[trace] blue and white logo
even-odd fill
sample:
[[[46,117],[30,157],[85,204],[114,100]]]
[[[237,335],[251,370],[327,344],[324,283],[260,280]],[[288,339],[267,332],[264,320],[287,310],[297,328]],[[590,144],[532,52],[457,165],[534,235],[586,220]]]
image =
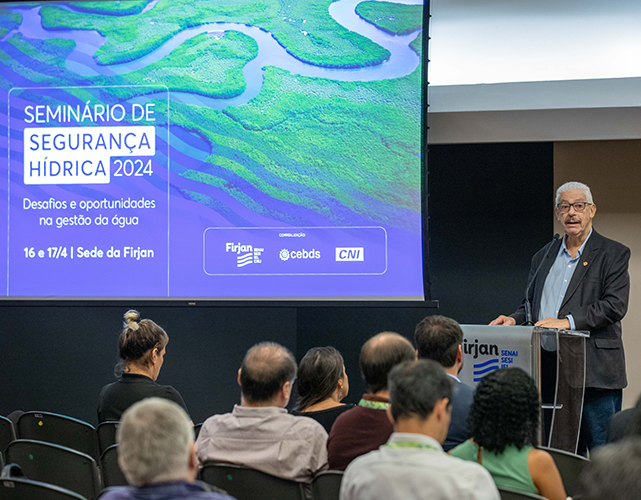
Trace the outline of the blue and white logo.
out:
[[[473,364],[474,372],[473,370],[474,378],[474,382],[479,382],[488,372],[499,369],[499,358],[494,358],[496,359],[491,359],[482,363]]]
[[[252,264],[254,259],[253,252],[250,252],[245,254],[239,255],[237,257],[237,267],[243,267],[247,265]]]

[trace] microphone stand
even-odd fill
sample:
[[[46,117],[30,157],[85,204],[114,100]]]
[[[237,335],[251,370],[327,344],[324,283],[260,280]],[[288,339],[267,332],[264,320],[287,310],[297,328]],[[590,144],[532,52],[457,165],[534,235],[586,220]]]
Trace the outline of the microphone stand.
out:
[[[532,306],[531,302],[529,298],[529,293],[532,286],[543,264],[546,260],[554,244],[561,236],[557,233],[553,237],[553,241],[548,244],[548,248],[543,259],[541,261],[534,274],[528,283],[525,292],[525,298],[524,305],[526,316],[526,321],[522,326],[534,326],[532,318]]]

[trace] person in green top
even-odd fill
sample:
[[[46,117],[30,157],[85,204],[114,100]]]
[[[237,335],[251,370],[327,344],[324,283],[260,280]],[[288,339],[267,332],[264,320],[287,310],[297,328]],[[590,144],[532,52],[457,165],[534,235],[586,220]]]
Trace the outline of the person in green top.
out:
[[[484,377],[477,387],[469,416],[469,425],[472,438],[453,449],[450,455],[466,460],[478,462],[488,470],[499,488],[507,488],[540,495],[550,500],[563,500],[567,498],[559,472],[550,454],[542,450],[534,448],[538,441],[539,417],[539,394],[532,379],[522,370],[518,368],[496,370]]]

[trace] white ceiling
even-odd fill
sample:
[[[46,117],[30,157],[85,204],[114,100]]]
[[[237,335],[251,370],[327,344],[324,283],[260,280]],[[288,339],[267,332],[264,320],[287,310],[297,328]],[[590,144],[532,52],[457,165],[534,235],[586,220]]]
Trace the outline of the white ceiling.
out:
[[[641,0],[431,0],[431,9],[429,81],[431,85],[459,85],[463,84],[633,77],[641,77]]]
[[[531,141],[561,141],[641,138],[641,0],[432,0],[428,72],[429,126],[429,143],[461,143]]]

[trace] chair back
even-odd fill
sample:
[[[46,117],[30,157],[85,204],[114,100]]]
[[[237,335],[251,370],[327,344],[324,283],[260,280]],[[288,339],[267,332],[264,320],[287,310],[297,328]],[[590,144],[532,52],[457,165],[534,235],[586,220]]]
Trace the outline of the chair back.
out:
[[[97,430],[98,450],[101,456],[107,448],[116,444],[116,435],[119,424],[119,421],[106,421],[98,424]]]
[[[193,426],[195,436],[195,440],[197,440],[200,432],[203,425],[202,421],[201,423]]]
[[[313,500],[339,500],[340,487],[343,476],[343,471],[322,471],[315,476],[312,483]]]
[[[93,426],[81,420],[53,413],[29,411],[22,414],[18,420],[17,429],[17,438],[23,439],[37,440],[60,445],[73,449],[90,456],[96,460],[98,459],[96,432]]]
[[[8,478],[4,479],[0,479],[0,500],[88,500],[79,494],[64,488],[53,485],[27,479],[23,478]]]
[[[552,448],[540,447],[539,448],[549,453],[552,457],[559,471],[567,495],[572,497],[577,494],[579,477],[584,467],[590,462],[587,458],[564,451]]]
[[[0,416],[0,452],[4,452],[9,443],[16,439],[16,435],[13,423],[11,420],[3,416]]]
[[[499,493],[502,500],[526,500],[531,499],[542,500],[546,500],[545,497],[540,496],[535,494],[527,493],[507,488],[498,488]]]
[[[20,465],[25,476],[30,479],[59,486],[75,492],[91,500],[96,498],[100,489],[99,471],[95,461],[90,456],[62,446],[33,440],[22,440],[18,439],[9,445],[6,452],[6,459],[8,463],[16,463]]]
[[[229,495],[239,500],[252,500],[259,498],[266,500],[305,500],[305,492],[303,483],[282,479],[254,469],[238,465],[207,462],[200,471],[200,478],[207,483],[227,491]]]
[[[118,446],[116,443],[105,450],[100,459],[100,469],[102,474],[103,486],[105,488],[113,486],[127,486],[128,483],[118,464]]]

